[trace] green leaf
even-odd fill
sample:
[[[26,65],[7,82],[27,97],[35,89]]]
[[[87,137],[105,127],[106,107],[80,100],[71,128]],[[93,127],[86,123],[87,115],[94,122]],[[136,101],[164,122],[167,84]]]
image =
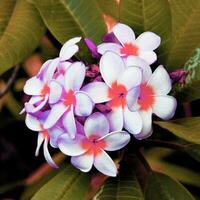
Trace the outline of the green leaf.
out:
[[[200,162],[200,145],[192,145],[188,146],[185,150],[185,152],[189,154],[192,158],[199,162]]]
[[[179,137],[185,140],[193,143],[200,144],[200,117],[188,117],[190,118],[179,119],[166,122],[160,121],[155,121],[154,123],[158,124],[161,127],[168,130],[169,131],[178,137]]]
[[[0,74],[1,74],[16,64],[20,62],[29,55],[36,48],[38,44],[40,39],[44,33],[45,28],[43,23],[36,9],[32,5],[28,3],[24,0],[15,0],[17,1],[12,0],[6,1],[8,0],[1,0],[0,3],[0,50],[1,48],[0,55]]]
[[[169,0],[172,14],[172,34],[173,38],[171,44],[170,50],[167,61],[167,66],[171,69],[180,68],[184,65],[185,61],[189,58],[195,49],[196,48],[200,45],[200,11],[199,13],[200,7],[200,1],[194,0]]]
[[[176,98],[180,101],[186,102],[195,100],[200,98],[200,48],[197,48],[194,53],[185,64],[184,69],[188,74],[186,78],[185,83],[183,86],[178,86],[180,87],[176,88]]]
[[[178,182],[174,180],[168,176],[164,174],[156,172],[152,172],[149,176],[147,180],[147,182],[145,194],[145,200],[173,200],[171,199],[178,200],[194,200],[194,197]]]
[[[99,200],[132,200],[130,199],[139,200],[144,200],[144,199],[141,188],[133,170],[128,163],[123,163],[125,164],[121,164],[119,176],[112,178],[108,178],[108,179],[94,198],[94,199]]]
[[[57,175],[46,184],[36,193],[32,199],[33,200],[45,200],[49,199],[54,200],[66,200],[75,199],[80,200],[84,199],[85,196],[88,190],[90,181],[90,177],[88,173],[83,173],[71,166],[67,166],[64,170]]]
[[[30,0],[36,7],[39,11],[46,25],[51,32],[56,38],[56,39],[62,43],[69,39],[73,37],[80,36],[87,37],[93,40],[98,43],[101,39],[102,35],[106,32],[106,28],[100,8],[96,0],[85,1],[83,0],[50,0],[52,1],[46,0]]]
[[[161,37],[162,41],[160,48],[159,46],[159,51],[160,61],[164,60],[167,54],[169,48],[171,36],[171,16],[169,4],[168,0],[144,0],[140,1],[136,0],[122,0],[120,3],[120,21],[123,23],[130,25],[136,33],[137,34],[139,34],[145,31],[151,31],[156,33]]]

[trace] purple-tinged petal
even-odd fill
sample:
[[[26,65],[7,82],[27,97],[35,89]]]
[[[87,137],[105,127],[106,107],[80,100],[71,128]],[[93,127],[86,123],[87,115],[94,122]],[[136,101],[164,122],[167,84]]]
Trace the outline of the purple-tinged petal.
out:
[[[138,112],[133,112],[128,109],[129,108],[125,106],[124,111],[124,128],[129,132],[132,134],[139,134],[141,132],[142,128],[142,121],[141,117]]]
[[[64,134],[64,130],[60,129],[62,128],[56,127],[54,127],[48,130],[50,138],[50,145],[55,148],[59,148],[58,147],[57,141],[59,136],[63,134]]]
[[[130,90],[128,92],[126,96],[126,100],[127,106],[128,107],[130,111],[135,111],[139,109],[139,104],[137,107],[137,101],[140,94],[140,88],[139,86],[134,88],[133,88]]]
[[[124,71],[125,69],[125,64],[123,60],[120,56],[113,52],[109,51],[108,51],[101,57],[100,62],[100,71],[103,78],[107,85],[111,87],[113,83],[115,83]]]
[[[84,92],[80,91],[75,93],[76,101],[75,110],[75,114],[79,116],[89,116],[92,112],[94,105],[94,104],[90,96]]]
[[[110,51],[114,52],[118,54],[120,54],[120,49],[123,47],[119,44],[113,43],[103,43],[97,46],[98,50],[97,48],[98,53],[102,54],[103,55],[106,51]]]
[[[49,99],[49,103],[52,104],[57,103],[59,101],[62,94],[62,88],[60,84],[55,81],[51,81],[49,85],[50,90]]]
[[[95,156],[94,160],[94,164],[95,168],[105,175],[115,177],[117,174],[117,169],[115,164],[108,154],[105,151],[101,150],[100,150],[99,154]]]
[[[74,62],[68,69],[66,72],[64,77],[65,79],[64,88],[65,86],[66,91],[72,90],[75,91],[79,91],[79,90],[81,87],[83,83],[85,76],[85,70],[86,72],[85,65],[81,62]]]
[[[76,127],[76,125],[74,115],[73,106],[71,106],[71,108],[64,114],[63,119],[63,124],[65,128],[69,134],[72,139],[75,138],[76,132],[77,132]]]
[[[102,37],[102,41],[106,43],[119,43],[119,42],[115,36],[113,32],[109,33],[107,33]]]
[[[39,131],[37,141],[37,145],[35,153],[35,156],[38,156],[39,155],[39,151],[42,144],[45,138],[44,138],[42,133],[40,132]]]
[[[95,104],[96,103],[101,103],[109,101],[111,99],[108,96],[109,87],[103,82],[94,82],[90,83],[84,86],[81,90],[85,92],[91,97]]]
[[[77,134],[75,139],[71,139],[71,137],[66,133],[67,134],[62,134],[58,139],[58,146],[61,151],[66,155],[73,156],[78,156],[84,154],[84,153],[89,150],[87,148],[83,148],[83,143],[86,138],[83,135]]]
[[[150,65],[154,63],[157,59],[157,56],[155,52],[151,51],[144,51],[140,50],[139,53],[139,57],[141,58]]]
[[[37,75],[37,78],[41,78],[39,79],[43,80],[43,78],[46,78],[44,76],[47,69],[49,65],[52,61],[52,59],[48,60],[42,64],[42,65]]]
[[[91,40],[87,38],[85,38],[84,41],[88,48],[92,54],[93,57],[98,59],[99,57],[100,59],[100,56],[98,52],[97,51],[97,47],[92,40]]]
[[[84,126],[85,133],[88,139],[89,138],[93,136],[99,137],[99,138],[107,134],[108,134],[109,130],[109,124],[107,119],[104,115],[99,112],[95,112],[97,113],[94,113],[86,119]]]
[[[94,160],[94,156],[93,154],[89,154],[85,153],[79,156],[75,156],[71,157],[71,162],[75,167],[84,172],[86,172],[90,171],[93,165]]]
[[[25,119],[25,123],[28,128],[34,131],[41,131],[42,129],[41,124],[38,118],[35,117],[29,114],[27,114]]]
[[[98,139],[100,140],[103,139],[105,141],[106,145],[104,149],[104,150],[109,151],[114,151],[118,150],[122,148],[128,144],[130,140],[130,135],[125,131],[114,131],[116,132],[112,132],[108,134],[102,138]]]
[[[61,102],[58,103],[52,106],[51,110],[44,124],[44,129],[48,129],[55,125],[57,121],[61,118],[63,114],[67,111],[68,107],[67,107]]]
[[[59,58],[54,58],[56,59],[53,59],[47,68],[47,69],[44,74],[44,80],[46,81],[50,81],[53,77],[55,72],[59,65]]]
[[[77,130],[77,134],[85,135],[84,126],[77,120],[75,120]]]

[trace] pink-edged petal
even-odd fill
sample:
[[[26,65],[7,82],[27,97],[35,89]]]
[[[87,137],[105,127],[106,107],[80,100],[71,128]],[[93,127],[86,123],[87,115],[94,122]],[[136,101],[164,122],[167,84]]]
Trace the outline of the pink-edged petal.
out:
[[[144,139],[150,137],[153,131],[152,128],[152,109],[150,108],[149,110],[145,111],[139,111],[139,113],[141,117],[143,126],[142,125],[142,129],[140,133],[133,136],[135,137],[135,138],[139,140]]]
[[[48,150],[48,138],[45,138],[44,142],[43,147],[44,156],[49,165],[54,168],[60,168],[58,166],[53,160]]]
[[[47,104],[49,97],[48,93],[47,95],[44,96],[46,97],[41,97],[44,99],[41,101],[39,102],[41,103],[37,102],[40,103],[36,106],[30,103],[30,101],[27,103],[25,103],[25,109],[27,113],[35,113],[39,111]]]
[[[175,113],[177,105],[177,102],[175,98],[171,96],[166,95],[164,96],[156,96],[155,98],[155,102],[153,106],[152,105],[153,113],[154,113],[159,117],[165,120],[167,120],[173,117]]]
[[[26,82],[24,86],[24,92],[28,95],[41,95],[41,92],[44,86],[44,84],[41,80],[36,77],[33,77],[28,80]]]
[[[130,90],[128,92],[126,96],[126,100],[127,106],[128,107],[130,111],[135,111],[139,109],[139,106],[137,106],[137,102],[136,104],[138,98],[140,94],[140,88],[139,86],[134,88],[133,88]]]
[[[104,137],[102,138],[106,143],[106,148],[105,146],[104,150],[109,151],[114,151],[118,150],[122,148],[128,144],[130,140],[130,135],[125,131],[114,131],[116,132],[112,132],[108,134]]]
[[[144,51],[140,50],[139,53],[139,57],[141,58],[150,65],[150,64],[154,63],[157,59],[157,56],[155,52],[151,51]]]
[[[74,62],[68,69],[66,72],[64,77],[65,79],[64,88],[65,86],[66,91],[72,90],[74,91],[78,91],[81,87],[85,77],[85,65],[81,62]]]
[[[141,84],[142,78],[142,70],[138,67],[128,67],[123,73],[120,78],[119,78],[117,82],[122,85],[126,87],[127,90],[129,90],[136,86],[139,86],[137,85]]]
[[[121,44],[130,43],[134,43],[135,39],[135,35],[132,29],[128,26],[124,24],[119,23],[117,24],[113,27],[113,30],[112,30],[117,39],[119,40]]]
[[[44,124],[44,129],[48,129],[52,127],[52,126],[56,124],[56,123],[62,116],[67,110],[68,108],[61,102],[58,103],[53,105],[49,114]]]
[[[85,92],[91,97],[95,104],[96,103],[101,103],[109,101],[111,99],[108,97],[108,93],[109,87],[103,82],[93,82],[91,83],[90,83],[84,86],[81,90]]]
[[[142,82],[147,82],[150,78],[152,74],[152,71],[150,66],[142,59],[137,56],[128,56],[126,59],[126,66],[129,67],[133,66],[140,67],[142,70]]]
[[[49,98],[49,102],[50,104],[54,104],[54,103],[58,102],[62,94],[62,88],[60,84],[55,81],[51,81],[49,85],[50,91]]]
[[[76,127],[76,125],[73,111],[73,107],[71,105],[71,108],[64,114],[63,119],[63,124],[65,128],[69,134],[72,139],[75,138],[76,132],[77,132]]]
[[[25,123],[28,128],[34,131],[41,131],[42,130],[41,125],[39,119],[38,119],[30,114],[27,114],[25,119]]]
[[[62,47],[60,51],[59,58],[60,56],[61,61],[64,61],[70,59],[74,54],[78,52],[79,48],[78,45],[75,44],[78,43],[81,39],[81,37],[76,37],[74,38],[73,38],[67,41]]]
[[[79,156],[75,156],[71,157],[71,162],[75,167],[84,172],[86,172],[90,171],[93,165],[94,160],[94,156],[93,154],[89,154],[85,153],[86,154],[83,154]]]
[[[124,128],[129,132],[132,134],[139,134],[141,132],[142,128],[142,121],[141,117],[138,112],[133,112],[128,109],[129,108],[125,106],[124,111]]]
[[[125,68],[125,64],[123,60],[120,56],[113,52],[109,51],[108,51],[101,57],[100,62],[100,71],[103,78],[107,85],[111,87],[114,82],[116,82],[123,72],[124,72]]]
[[[118,53],[116,54],[120,54],[120,49],[123,47],[121,45],[114,43],[104,43],[100,44],[97,48],[98,53],[99,53],[103,55],[106,51],[112,51]]]
[[[159,36],[152,32],[145,32],[141,34],[137,37],[137,38],[135,42],[136,42],[137,46],[142,50],[146,51],[150,51],[154,50],[159,46],[161,42],[161,38]]]
[[[39,151],[42,144],[45,138],[44,138],[42,133],[40,132],[39,131],[37,141],[37,145],[35,153],[35,156],[38,156],[39,155]]]
[[[172,85],[171,80],[169,75],[165,69],[162,65],[161,65],[156,68],[156,69],[153,73],[148,83],[148,85],[152,86],[154,90],[156,96],[157,95],[165,95],[169,93],[172,87]]]
[[[98,136],[99,138],[107,134],[108,134],[109,130],[109,124],[107,118],[101,113],[98,112],[94,113],[86,119],[84,126],[85,133],[88,138],[89,138],[94,135]]]
[[[64,131],[60,128],[57,127],[53,128],[48,130],[50,131],[48,131],[50,135],[49,134],[50,138],[50,145],[55,148],[58,148],[58,144],[57,143],[58,137],[64,133]]]
[[[91,97],[86,94],[85,92],[80,91],[75,93],[76,101],[75,110],[75,114],[78,116],[89,116],[92,112],[94,105],[94,104]]]
[[[58,139],[58,146],[61,151],[65,154],[71,156],[78,156],[84,154],[88,149],[82,147],[84,146],[82,146],[84,139],[85,141],[85,136],[78,134],[77,134],[75,139],[71,139],[71,137],[66,133],[67,134],[62,134]]]
[[[94,160],[94,164],[95,168],[105,175],[115,177],[117,174],[117,169],[115,164],[108,154],[103,150],[99,150],[101,151],[95,156]]]
[[[112,111],[107,114],[107,117],[109,122],[110,128],[110,132],[115,131],[121,131],[123,127],[123,112],[122,107],[117,108],[112,109]]]

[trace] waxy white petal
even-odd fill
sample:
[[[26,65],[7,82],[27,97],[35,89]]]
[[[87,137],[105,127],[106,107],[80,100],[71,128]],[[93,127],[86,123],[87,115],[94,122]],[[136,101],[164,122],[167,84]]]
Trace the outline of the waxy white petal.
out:
[[[120,49],[123,47],[121,45],[114,43],[103,43],[99,45],[98,45],[97,49],[98,53],[102,54],[102,55],[107,51],[112,51],[118,53],[116,54],[120,54]]]

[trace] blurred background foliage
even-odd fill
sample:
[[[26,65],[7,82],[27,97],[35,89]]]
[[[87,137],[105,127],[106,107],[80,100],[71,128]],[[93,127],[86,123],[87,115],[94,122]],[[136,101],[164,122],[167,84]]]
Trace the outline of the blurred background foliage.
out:
[[[200,80],[200,0],[81,0],[0,0],[0,7],[0,146],[0,199],[45,200],[78,200],[87,199],[110,200],[127,200],[131,199],[140,200],[185,200],[200,199]],[[98,45],[101,41],[101,36],[110,31],[116,22],[126,23],[133,28],[137,35],[145,31],[153,31],[162,37],[162,43],[157,51],[158,60],[153,67],[163,63],[169,72],[180,68],[185,70],[187,75],[185,82],[175,84],[172,93],[178,100],[178,106],[176,114],[173,120],[166,122],[159,121],[154,117],[154,133],[152,137],[143,141],[133,141],[127,148],[117,154],[113,154],[116,163],[121,165],[118,178],[109,178],[95,171],[85,174],[71,167],[66,157],[54,150],[54,158],[60,165],[60,170],[54,170],[45,163],[43,157],[35,158],[34,153],[36,142],[36,136],[24,126],[24,116],[19,115],[24,102],[29,98],[22,93],[24,83],[27,78],[36,74],[44,61],[57,55],[58,50],[65,41],[75,36],[81,36],[90,38]],[[95,63],[82,41],[81,46],[81,52],[77,57],[86,60],[87,65]]]

